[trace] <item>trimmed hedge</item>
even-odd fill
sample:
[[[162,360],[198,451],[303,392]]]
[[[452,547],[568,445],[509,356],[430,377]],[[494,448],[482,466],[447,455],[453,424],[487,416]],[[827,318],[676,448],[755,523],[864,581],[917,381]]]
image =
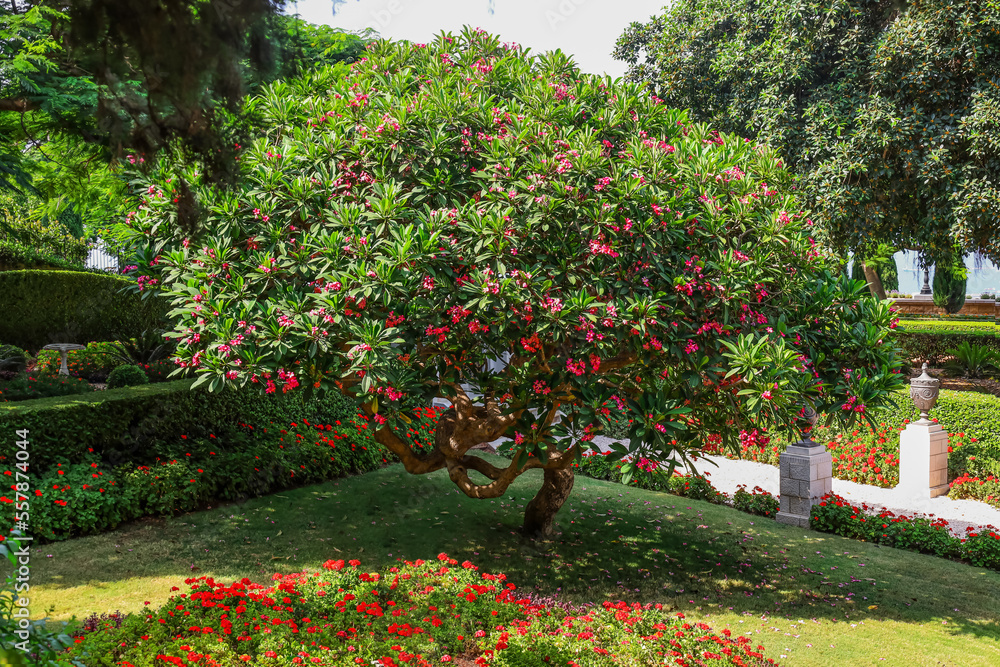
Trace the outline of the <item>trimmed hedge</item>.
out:
[[[989,470],[1000,469],[1000,397],[976,392],[941,390],[936,406],[931,412],[931,417],[937,420],[948,433],[964,433],[967,438],[974,438],[979,442],[964,444],[961,451],[964,457],[974,456]],[[892,397],[896,400],[896,407],[889,406],[872,412],[871,417],[877,423],[883,422],[890,427],[900,427],[905,420],[916,421],[919,417],[919,411],[915,408],[906,391],[902,391]]]
[[[929,333],[942,335],[947,334],[995,334],[999,331],[993,319],[968,320],[946,319],[911,319],[913,315],[908,315],[904,318],[900,317],[899,326],[896,332],[903,331],[910,333]]]
[[[43,270],[0,271],[0,341],[34,352],[51,343],[72,343],[85,344],[92,341],[107,341],[133,337],[144,330],[162,327],[168,307],[164,300],[153,298],[141,299],[138,294],[122,291],[134,282],[122,276],[84,271]]]
[[[932,364],[938,364],[944,356],[949,356],[947,350],[956,348],[964,342],[974,345],[983,346],[1000,353],[1000,338],[994,332],[972,333],[958,332],[950,333],[922,331],[914,327],[912,331],[908,328],[902,331],[897,330],[896,337],[896,343],[901,349],[901,355],[904,360],[912,360],[917,359]]]
[[[59,463],[80,463],[96,455],[109,465],[133,462],[140,463],[160,453],[155,451],[161,442],[178,440],[183,435],[196,438],[212,436],[223,438],[243,433],[245,424],[279,423],[304,419],[319,421],[351,416],[356,412],[353,403],[336,394],[302,403],[300,394],[259,394],[230,388],[210,395],[205,388],[189,389],[194,380],[187,379],[104,391],[83,395],[39,399],[14,403],[0,403],[0,433],[13,433],[15,429],[28,429],[33,471],[40,473]],[[0,461],[11,461],[15,450],[13,438],[0,438]]]

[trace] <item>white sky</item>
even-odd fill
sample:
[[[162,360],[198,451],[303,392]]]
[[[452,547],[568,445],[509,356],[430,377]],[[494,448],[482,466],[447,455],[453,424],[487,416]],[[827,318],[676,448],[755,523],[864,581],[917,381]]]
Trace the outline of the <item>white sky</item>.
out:
[[[384,38],[426,42],[440,31],[459,32],[464,24],[481,28],[500,37],[501,42],[515,42],[537,53],[558,49],[572,56],[583,72],[604,73],[618,78],[624,74],[625,64],[610,57],[615,41],[632,21],[644,21],[659,13],[668,0],[620,0],[613,2],[598,0],[493,0],[493,14],[489,12],[491,0],[345,0],[338,2],[336,16],[333,12],[334,0],[301,0],[295,3],[290,0],[286,10],[312,23],[325,24],[348,30],[360,30],[371,26]]]

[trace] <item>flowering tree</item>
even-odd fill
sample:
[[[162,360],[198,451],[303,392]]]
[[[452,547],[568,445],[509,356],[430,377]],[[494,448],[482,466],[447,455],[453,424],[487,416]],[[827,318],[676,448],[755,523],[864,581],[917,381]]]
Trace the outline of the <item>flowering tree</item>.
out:
[[[129,220],[135,244],[143,246],[142,281],[173,300],[179,363],[215,390],[228,382],[273,391],[336,389],[353,396],[380,425],[375,437],[414,474],[446,469],[452,481],[471,498],[499,497],[525,470],[543,469],[542,489],[526,508],[525,532],[544,535],[573,486],[572,463],[598,432],[605,404],[629,405],[638,416],[616,455],[630,461],[681,461],[711,440],[735,447],[759,430],[794,426],[806,404],[849,421],[899,385],[889,308],[865,295],[864,283],[831,274],[828,253],[810,238],[811,225],[787,191],[788,178],[771,151],[690,123],[684,112],[667,108],[639,86],[581,74],[560,52],[535,57],[480,31],[466,30],[459,36],[441,35],[431,44],[377,42],[344,80],[320,70],[300,80],[277,84],[248,105],[270,129],[241,152],[241,189],[226,192],[201,184],[195,167],[165,163],[143,183],[144,202]],[[438,423],[432,452],[414,451],[401,435],[408,420],[406,396],[425,406],[437,395],[453,402]],[[469,452],[474,445],[508,436],[511,462],[498,466]],[[177,230],[174,221],[185,197],[205,214],[201,231]],[[488,360],[508,358],[500,370]]]

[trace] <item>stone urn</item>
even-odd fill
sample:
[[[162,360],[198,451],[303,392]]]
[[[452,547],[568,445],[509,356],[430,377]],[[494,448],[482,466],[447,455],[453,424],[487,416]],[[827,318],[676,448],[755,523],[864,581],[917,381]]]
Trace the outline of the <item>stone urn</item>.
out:
[[[819,415],[810,404],[805,405],[799,418],[809,424],[810,428],[809,432],[804,433],[801,441],[797,444],[801,446],[811,446],[816,447],[821,446],[812,439],[812,431],[819,419]]]
[[[922,366],[922,374],[918,377],[911,379],[910,396],[911,399],[920,411],[920,420],[916,423],[925,424],[931,423],[928,417],[930,411],[936,403],[940,389],[940,380],[932,377],[927,373],[928,365],[925,361]]]

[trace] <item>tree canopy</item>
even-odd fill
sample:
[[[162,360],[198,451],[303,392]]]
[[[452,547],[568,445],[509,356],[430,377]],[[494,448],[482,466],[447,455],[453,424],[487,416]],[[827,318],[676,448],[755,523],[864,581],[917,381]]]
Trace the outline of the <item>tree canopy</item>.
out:
[[[648,461],[685,461],[688,452],[720,439],[732,447],[758,429],[805,427],[798,417],[808,405],[846,421],[863,415],[902,382],[889,334],[894,322],[887,306],[865,296],[864,283],[830,273],[836,259],[818,242],[773,151],[695,123],[635,85],[583,74],[560,52],[534,56],[481,31],[466,29],[459,35],[441,34],[431,44],[376,42],[345,78],[329,68],[270,86],[247,105],[264,120],[264,132],[239,153],[240,187],[229,191],[211,185],[182,160],[164,162],[141,185],[142,205],[129,216],[132,242],[145,249],[138,271],[142,288],[172,301],[178,363],[211,387],[258,385],[263,391],[334,390],[351,394],[380,425],[375,436],[415,474],[444,469],[469,497],[497,497],[522,471],[543,468],[545,483],[526,513],[526,531],[545,532],[572,484],[571,464],[600,428],[605,403],[629,404],[638,416],[617,456],[630,455],[626,470]],[[409,405],[428,405],[436,395],[453,401],[438,423],[433,451],[411,449],[406,435]],[[511,438],[511,463],[500,468],[468,452],[471,447],[505,436]],[[177,224],[182,205],[201,211],[201,227],[182,230]],[[506,358],[502,369],[486,362]]]
[[[75,0],[63,2],[11,2],[0,6],[0,188],[32,194],[36,215],[58,218],[68,211],[87,224],[104,223],[120,212],[125,183],[108,166],[130,154],[149,160],[168,143],[179,143],[213,176],[224,181],[230,173],[240,126],[232,121],[246,94],[269,82],[297,75],[307,67],[352,60],[364,50],[364,38],[278,13],[283,2],[270,0],[188,0],[168,3],[125,0]]]
[[[694,118],[774,147],[798,176],[818,221],[840,251],[868,251],[880,242],[921,252],[930,262],[953,253],[954,246],[997,260],[1000,256],[1000,83],[1000,4],[959,0],[679,0],[649,22],[632,24],[618,40],[614,56],[629,64],[627,79],[648,82],[668,104],[690,109]]]

